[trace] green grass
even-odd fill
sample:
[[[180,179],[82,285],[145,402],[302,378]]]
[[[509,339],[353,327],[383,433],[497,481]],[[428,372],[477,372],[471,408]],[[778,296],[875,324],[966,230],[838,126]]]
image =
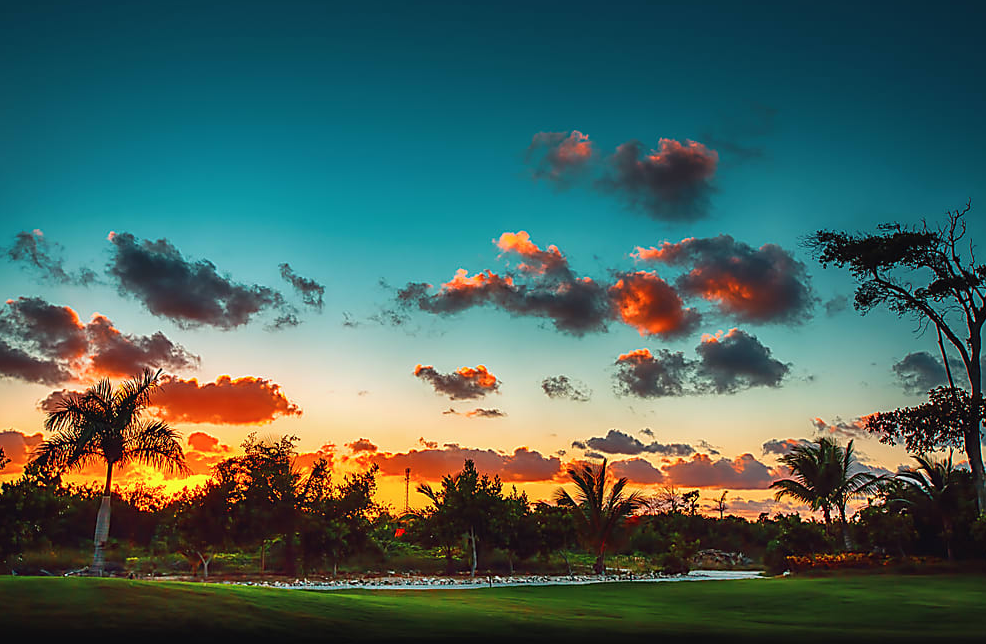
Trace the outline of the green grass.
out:
[[[654,637],[797,642],[912,641],[983,641],[983,608],[986,604],[986,579],[979,576],[869,576],[806,579],[802,578],[709,582],[609,584],[574,587],[505,588],[474,590],[360,591],[315,592],[189,583],[70,578],[0,578],[0,633],[50,641],[56,637],[78,640],[83,633],[99,642],[199,639],[220,636],[225,644],[253,641],[501,641],[602,640],[615,637],[655,641]]]

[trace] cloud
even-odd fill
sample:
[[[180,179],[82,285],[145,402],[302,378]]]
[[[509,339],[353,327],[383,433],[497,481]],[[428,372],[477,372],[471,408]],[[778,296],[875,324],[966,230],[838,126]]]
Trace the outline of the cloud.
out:
[[[718,154],[700,143],[688,140],[683,144],[673,139],[661,138],[657,149],[645,153],[643,144],[637,141],[629,141],[617,147],[613,155],[606,159],[608,174],[596,182],[599,189],[617,194],[633,207],[641,209],[655,219],[665,221],[693,221],[704,217],[708,212],[710,196],[715,190],[712,183],[718,164]]]
[[[204,432],[198,431],[190,434],[187,439],[188,447],[196,451],[211,453],[228,453],[230,450],[230,446],[221,444],[218,438],[212,436]]]
[[[847,422],[836,416],[834,423],[830,424],[817,417],[812,420],[812,424],[818,434],[834,436],[838,438],[851,439],[867,437],[869,433],[866,429],[866,417],[857,418]]]
[[[200,359],[158,332],[150,336],[139,336],[121,333],[106,316],[94,314],[90,323],[83,324],[74,310],[69,307],[52,305],[39,298],[22,297],[15,300],[8,300],[0,316],[0,373],[28,381],[52,385],[89,376],[131,376],[146,368],[160,368],[176,371],[198,367]]]
[[[0,431],[0,448],[10,461],[3,473],[8,474],[20,472],[22,468],[30,459],[32,450],[43,441],[44,437],[40,432],[29,435],[13,429]]]
[[[345,446],[355,453],[362,452],[376,452],[378,449],[376,445],[366,438],[362,438],[346,444]]]
[[[504,234],[495,243],[506,253],[520,256],[523,261],[518,267],[519,275],[496,273],[489,269],[471,276],[465,269],[458,269],[454,277],[434,291],[429,283],[409,283],[397,292],[397,306],[404,310],[414,307],[433,314],[452,315],[473,307],[492,306],[516,316],[550,319],[558,330],[578,336],[591,332],[606,330],[607,323],[612,317],[611,305],[605,288],[590,278],[575,276],[569,268],[567,260],[554,245],[543,250],[533,243],[525,231]]]
[[[280,417],[301,416],[302,410],[282,393],[279,385],[269,380],[250,376],[233,379],[227,375],[222,375],[214,382],[200,383],[194,378],[188,380],[172,376],[165,376],[159,389],[151,398],[157,417],[172,423],[196,423],[248,425],[266,424]]]
[[[281,276],[292,285],[295,290],[301,295],[302,301],[305,305],[320,311],[323,309],[324,303],[323,297],[325,291],[325,287],[314,280],[297,275],[291,268],[288,263],[282,263],[279,266]]]
[[[256,315],[269,309],[281,311],[273,327],[290,326],[297,322],[287,307],[281,294],[269,287],[239,283],[218,272],[216,266],[207,260],[189,261],[166,239],[139,241],[130,233],[110,233],[109,238],[114,247],[108,273],[116,279],[121,294],[136,297],[152,314],[169,319],[182,328],[209,326],[227,330],[246,324]]]
[[[0,376],[22,380],[26,382],[54,385],[72,379],[72,374],[62,365],[55,361],[34,357],[0,339]]]
[[[844,295],[837,295],[824,302],[824,307],[827,315],[831,317],[840,313],[848,308],[848,297]]]
[[[716,393],[732,393],[757,386],[778,387],[790,370],[790,366],[772,358],[770,349],[761,344],[756,337],[734,328],[724,335],[720,332],[715,335],[705,335],[696,350],[700,357],[697,375],[702,384],[703,389],[709,388]]]
[[[592,437],[578,443],[589,449],[608,454],[621,454],[634,455],[644,453],[650,453],[668,456],[688,456],[696,451],[688,444],[662,444],[656,441],[646,444],[624,432],[614,429],[610,429],[605,437]]]
[[[6,306],[0,314],[0,333],[9,340],[19,342],[22,347],[46,359],[64,361],[77,360],[85,354],[88,348],[85,328],[76,312],[69,307],[52,305],[38,297],[21,297],[15,300],[11,299],[6,301]]]
[[[439,446],[437,441],[429,441],[423,438],[425,437],[420,437],[418,441],[419,444],[429,449],[435,449]]]
[[[368,462],[379,464],[381,475],[403,476],[406,468],[410,468],[412,477],[418,480],[439,480],[442,476],[462,470],[465,459],[472,459],[480,473],[500,476],[501,480],[508,482],[550,481],[555,479],[562,473],[562,464],[558,457],[546,457],[536,451],[523,447],[516,448],[512,454],[505,454],[489,449],[485,450],[466,448],[451,443],[439,449],[431,447],[421,450],[412,449],[403,453],[393,453],[385,452],[372,455]]]
[[[146,368],[160,368],[170,371],[178,371],[198,368],[201,362],[200,358],[170,340],[159,331],[150,336],[136,336],[122,333],[114,327],[109,319],[100,315],[94,315],[92,321],[85,327],[89,343],[89,357],[92,369],[96,374],[107,376],[129,377]]]
[[[637,329],[641,336],[653,336],[676,337],[691,332],[700,323],[700,316],[694,309],[684,308],[681,298],[675,290],[653,272],[638,271],[619,274],[617,282],[608,289],[616,313],[623,322]]]
[[[639,349],[619,356],[615,363],[617,370],[614,377],[615,391],[620,395],[631,395],[643,398],[652,398],[707,394],[730,394],[749,388],[762,386],[779,387],[791,367],[772,358],[770,349],[760,344],[756,337],[734,328],[724,334],[704,335],[696,350],[700,360],[687,359],[682,352],[672,352],[663,348],[654,354],[648,349]]]
[[[592,392],[585,383],[575,379],[571,379],[564,375],[550,376],[542,381],[541,386],[545,394],[550,398],[566,398],[580,402],[587,402],[591,399]]]
[[[665,475],[657,468],[653,466],[650,462],[640,458],[633,458],[625,460],[611,462],[608,467],[611,473],[618,478],[626,477],[630,483],[642,485],[650,485],[662,483],[666,480]]]
[[[942,360],[924,351],[910,353],[891,367],[904,392],[910,395],[919,395],[926,394],[930,389],[947,383],[947,376]],[[965,373],[963,368],[960,373]]]
[[[615,388],[619,395],[631,395],[643,398],[651,398],[681,396],[689,393],[688,389],[694,368],[693,362],[685,358],[682,352],[674,352],[664,349],[659,350],[655,356],[649,349],[644,348],[620,355],[616,361]]]
[[[483,365],[479,365],[475,368],[463,367],[454,372],[446,374],[439,373],[430,365],[420,365],[415,366],[414,375],[419,378],[430,383],[436,392],[447,396],[452,400],[477,399],[499,391],[500,381]]]
[[[576,130],[569,132],[539,132],[534,135],[526,153],[526,160],[532,167],[532,176],[536,179],[543,179],[552,181],[561,186],[566,186],[575,178],[584,173],[595,154],[595,149],[588,136]]]
[[[649,437],[654,437],[654,431],[649,428],[644,427],[646,428],[639,429],[640,433]]]
[[[677,278],[675,283],[680,292],[718,302],[720,312],[745,322],[798,324],[809,319],[816,299],[812,292],[805,265],[778,245],[766,244],[756,249],[727,235],[720,235],[713,238],[688,238],[674,244],[666,242],[659,248],[636,248],[632,255],[642,261],[660,262],[676,266],[689,266],[691,270]]]
[[[564,273],[566,277],[570,277],[568,262],[556,245],[550,245],[544,251],[531,241],[529,233],[522,230],[516,233],[504,232],[494,243],[506,254],[515,254],[524,261],[516,267],[522,272],[539,275]]]
[[[508,414],[498,409],[492,408],[476,408],[476,409],[466,412],[464,416],[471,418],[497,418],[504,417]]]
[[[766,489],[777,477],[776,473],[748,453],[731,460],[724,458],[714,460],[706,454],[696,453],[689,460],[681,459],[664,467],[664,474],[669,477],[674,484],[687,487],[710,487],[740,489]]]
[[[763,443],[761,452],[765,455],[772,454],[782,456],[789,454],[794,447],[811,444],[811,441],[801,438],[799,439],[790,438],[786,439],[771,439]]]
[[[31,232],[22,231],[15,236],[15,243],[6,252],[9,260],[22,263],[39,273],[42,279],[58,284],[87,286],[96,281],[96,274],[88,268],[82,268],[74,273],[65,270],[62,259],[54,255],[61,252],[61,246],[49,242],[40,229],[36,229]]]

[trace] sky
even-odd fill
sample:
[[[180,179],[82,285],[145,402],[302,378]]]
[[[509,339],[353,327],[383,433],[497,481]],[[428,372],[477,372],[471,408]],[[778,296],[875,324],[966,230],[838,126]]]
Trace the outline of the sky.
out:
[[[776,458],[794,442],[825,434],[852,440],[866,466],[893,471],[910,457],[859,430],[861,416],[919,402],[941,376],[934,339],[884,310],[861,316],[852,306],[854,284],[843,270],[821,267],[802,240],[820,228],[873,231],[880,223],[934,221],[971,200],[970,238],[983,239],[986,58],[977,31],[986,16],[981,3],[692,4],[674,7],[648,3],[361,3],[359,7],[319,2],[35,3],[10,8],[0,30],[0,67],[6,88],[0,106],[0,288],[0,444],[13,459],[3,477],[18,475],[59,392],[81,390],[102,376],[118,381],[148,366],[166,371],[153,413],[182,432],[196,477],[179,481],[135,470],[122,478],[179,486],[203,481],[214,462],[235,453],[246,436],[297,436],[301,460],[330,456],[340,472],[381,465],[381,501],[402,507],[404,467],[418,483],[458,469],[466,457],[537,499],[549,497],[573,459],[605,457],[636,486],[653,492],[668,484],[703,490],[703,499],[728,488],[737,515],[779,510],[765,487],[781,473]]]

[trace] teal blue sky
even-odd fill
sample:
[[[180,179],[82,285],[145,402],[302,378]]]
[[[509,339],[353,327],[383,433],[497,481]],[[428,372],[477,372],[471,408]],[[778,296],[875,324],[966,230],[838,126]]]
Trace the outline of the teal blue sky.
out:
[[[19,232],[37,230],[62,249],[66,269],[90,266],[102,282],[88,287],[53,283],[16,261],[4,263],[0,280],[6,299],[33,296],[76,310],[84,322],[99,311],[126,334],[162,333],[203,360],[187,374],[208,382],[223,374],[271,379],[304,413],[260,426],[261,432],[298,434],[305,450],[366,437],[390,453],[421,447],[418,438],[508,452],[525,445],[547,456],[614,427],[633,434],[648,426],[662,443],[712,443],[729,460],[747,451],[770,465],[760,446],[771,438],[811,437],[815,416],[831,422],[921,400],[902,391],[891,367],[909,353],[934,350],[933,338],[915,336],[912,324],[879,311],[862,318],[850,308],[828,315],[824,303],[852,293],[853,284],[842,271],[820,268],[799,240],[819,227],[871,230],[881,222],[933,220],[971,200],[972,237],[983,239],[986,55],[979,31],[986,18],[982,3],[693,3],[682,7],[653,3],[365,3],[359,7],[323,2],[29,3],[6,9],[0,39],[4,97],[0,102],[0,233],[8,249]],[[378,325],[367,318],[392,305],[396,289],[410,282],[446,283],[458,269],[504,271],[507,265],[492,240],[521,229],[541,248],[556,244],[577,273],[607,283],[611,270],[647,270],[629,255],[637,247],[726,234],[753,247],[776,243],[806,265],[817,303],[803,324],[746,324],[709,312],[690,334],[669,340],[645,336],[622,324],[580,338],[557,332],[548,321],[484,307],[445,317],[414,310],[405,326]],[[719,154],[707,216],[684,222],[660,221],[586,182],[563,189],[534,177],[525,153],[536,132],[585,132],[603,156],[630,139],[656,149],[661,138],[698,141]],[[104,272],[113,255],[109,231],[132,233],[138,240],[168,239],[189,261],[206,259],[237,282],[275,287],[299,308],[300,325],[271,333],[263,316],[230,330],[177,324],[122,293]],[[614,362],[619,354],[644,347],[692,352],[701,335],[735,327],[748,331],[791,369],[781,386],[677,398],[637,399],[613,393]],[[419,362],[444,373],[483,363],[502,381],[501,392],[476,403],[445,400],[411,373]],[[0,426],[28,434],[42,429],[37,403],[55,387],[10,377],[0,380]],[[277,273],[280,262],[326,286],[323,311],[305,310]],[[594,391],[589,403],[546,398],[539,383],[558,373],[582,380]],[[867,459],[886,468],[905,462],[907,455],[861,438]],[[183,424],[235,446],[251,427]],[[439,413],[449,408],[497,407],[505,418],[477,419]]]

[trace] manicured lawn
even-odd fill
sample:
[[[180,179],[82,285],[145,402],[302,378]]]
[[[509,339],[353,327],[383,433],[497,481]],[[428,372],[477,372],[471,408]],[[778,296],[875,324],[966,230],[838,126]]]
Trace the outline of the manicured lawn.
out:
[[[69,578],[0,578],[0,632],[8,642],[13,635],[41,642],[60,637],[78,641],[83,634],[97,642],[166,640],[180,642],[211,638],[224,644],[248,641],[284,642],[313,641],[524,641],[591,640],[611,644],[614,638],[668,642],[688,637],[697,643],[709,639],[799,642],[910,641],[986,641],[986,578],[975,576],[902,576],[866,575],[836,578],[783,578],[764,580],[673,583],[628,583],[570,587],[510,588],[473,590],[355,591],[318,592],[185,583]]]

